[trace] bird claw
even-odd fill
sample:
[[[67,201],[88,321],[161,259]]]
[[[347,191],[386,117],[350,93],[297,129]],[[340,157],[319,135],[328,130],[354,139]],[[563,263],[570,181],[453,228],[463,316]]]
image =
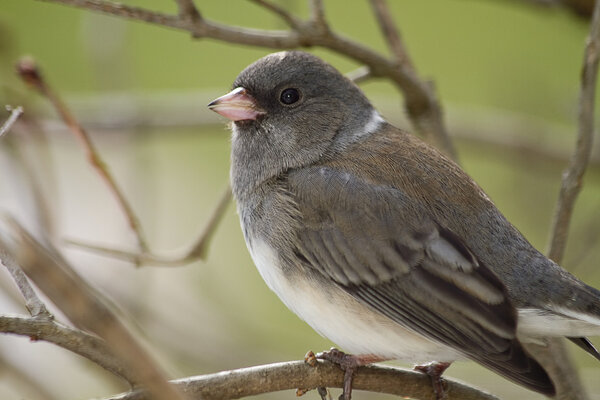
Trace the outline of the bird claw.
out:
[[[424,365],[418,365],[414,367],[414,370],[425,374],[429,376],[431,380],[432,386],[435,395],[436,400],[443,400],[447,398],[445,383],[445,380],[441,376],[445,370],[449,367],[451,363],[445,362],[434,362]]]
[[[304,362],[313,367],[315,367],[317,363],[317,358],[312,350],[310,350],[305,354],[304,358]]]
[[[321,352],[314,356],[318,359],[329,361],[340,366],[341,369],[344,370],[343,391],[338,400],[351,400],[352,386],[352,382],[356,369],[362,364],[358,357],[345,353],[335,348],[331,348],[329,351]]]

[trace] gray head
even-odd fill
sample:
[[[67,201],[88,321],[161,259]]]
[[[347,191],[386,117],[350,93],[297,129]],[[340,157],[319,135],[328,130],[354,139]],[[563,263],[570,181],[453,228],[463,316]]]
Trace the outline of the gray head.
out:
[[[289,169],[308,165],[337,150],[361,134],[365,127],[375,116],[380,119],[360,89],[331,66],[314,55],[297,51],[287,51],[272,54],[260,59],[243,70],[233,84],[234,90],[209,104],[210,108],[233,121],[232,164],[232,182],[236,193],[251,190],[267,179],[277,176]]]

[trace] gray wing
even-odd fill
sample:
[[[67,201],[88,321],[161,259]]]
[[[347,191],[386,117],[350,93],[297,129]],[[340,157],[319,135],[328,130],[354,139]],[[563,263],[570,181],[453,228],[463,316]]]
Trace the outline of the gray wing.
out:
[[[472,254],[457,235],[432,221],[417,204],[396,188],[364,181],[347,173],[324,167],[315,167],[292,172],[288,176],[289,190],[296,200],[302,220],[295,251],[307,266],[330,278],[351,295],[399,324],[436,341],[458,350],[467,356],[528,387],[547,394],[553,392],[553,386],[544,370],[526,354],[516,339],[516,311],[509,301],[505,287],[499,279]]]

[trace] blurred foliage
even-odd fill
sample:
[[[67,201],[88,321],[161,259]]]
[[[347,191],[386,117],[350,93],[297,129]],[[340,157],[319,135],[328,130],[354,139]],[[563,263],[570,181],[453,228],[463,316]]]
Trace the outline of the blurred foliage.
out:
[[[501,0],[388,1],[421,77],[433,79],[450,118],[457,108],[474,116],[499,110],[542,121],[563,137],[547,135],[541,139],[573,146],[580,70],[587,23],[568,12]],[[178,377],[302,357],[307,349],[320,350],[331,346],[283,306],[262,282],[246,252],[233,205],[213,241],[208,262],[175,269],[147,268],[138,269],[67,247],[70,258],[90,281],[109,293],[138,326],[173,376]],[[25,53],[36,58],[54,87],[76,106],[78,97],[119,92],[148,96],[164,93],[226,92],[240,69],[271,50],[191,39],[186,33],[97,14],[55,4],[26,0],[0,0],[0,103],[25,104],[27,112],[35,112],[43,102],[24,87],[13,73],[14,62]],[[210,127],[134,129],[126,131],[90,131],[137,211],[154,248],[165,253],[191,242],[207,218],[228,178],[228,134],[223,124]],[[518,154],[500,152],[461,142],[458,147],[463,165],[518,228],[542,251],[546,242],[563,164],[536,161]],[[88,166],[68,132],[51,131],[50,142],[59,189],[59,226],[61,234],[131,249],[134,243],[110,195]],[[0,338],[0,350],[10,361],[36,365],[34,377],[60,399],[104,396],[125,389],[89,363],[44,344],[31,345],[23,338]],[[600,171],[596,166],[586,175],[584,189],[576,209],[565,266],[590,283],[600,287]],[[383,52],[387,50],[366,2],[328,1],[325,8],[333,28]],[[221,22],[259,28],[286,29],[278,19],[247,1],[196,1],[204,16]],[[533,399],[540,398],[471,363],[457,363],[447,373],[508,398]],[[401,111],[400,96],[389,83],[377,79],[362,86],[377,105]],[[599,364],[579,350],[573,352],[593,397],[600,400]],[[177,8],[171,0],[140,0],[124,2],[173,14]],[[319,49],[310,49],[345,72],[359,66],[344,57]],[[23,397],[8,375],[0,376],[0,398]],[[308,15],[304,1],[279,1],[302,16]],[[292,398],[292,392],[264,397]],[[212,98],[208,97],[196,107],[203,109]],[[59,358],[64,369],[53,368]],[[528,136],[525,128],[517,135]]]

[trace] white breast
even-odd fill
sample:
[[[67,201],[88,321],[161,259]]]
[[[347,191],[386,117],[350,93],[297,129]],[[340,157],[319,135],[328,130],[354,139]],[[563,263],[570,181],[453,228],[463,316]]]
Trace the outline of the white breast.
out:
[[[329,339],[344,350],[354,354],[372,354],[387,358],[419,363],[433,361],[452,361],[464,357],[447,346],[435,343],[401,326],[357,301],[350,295],[335,286],[325,289],[320,284],[308,280],[295,279],[293,283],[282,273],[278,258],[271,247],[261,240],[255,240],[249,250],[254,261],[261,275],[271,290],[275,292],[288,308],[294,312],[320,334]]]

